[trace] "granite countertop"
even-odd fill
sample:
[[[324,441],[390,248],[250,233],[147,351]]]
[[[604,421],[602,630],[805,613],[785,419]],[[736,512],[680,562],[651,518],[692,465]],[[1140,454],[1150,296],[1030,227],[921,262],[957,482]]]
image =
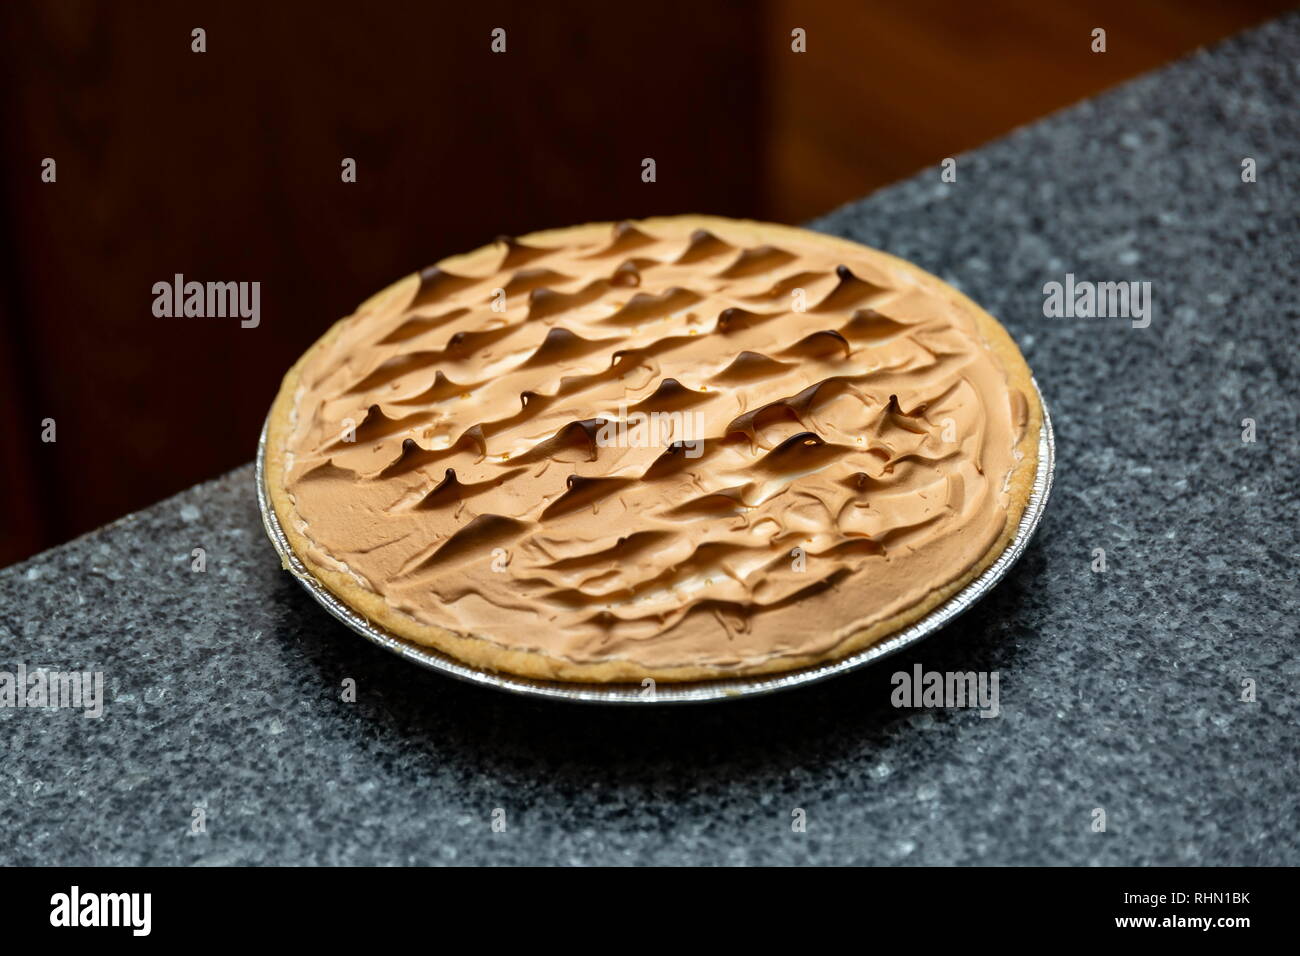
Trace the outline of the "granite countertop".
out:
[[[107,685],[105,714],[0,708],[0,863],[777,863],[1300,864],[1300,763],[1297,759],[1297,331],[1296,212],[1300,207],[1300,16],[1292,14],[958,158],[956,183],[941,183],[938,166],[813,224],[914,260],[966,291],[1006,323],[1031,363],[1056,423],[1058,462],[1054,497],[1028,554],[991,596],[954,625],[895,659],[816,687],[763,699],[697,707],[613,710],[519,699],[424,672],[367,643],[330,619],[281,567],[259,524],[250,465],[0,573],[0,669],[101,670]],[[908,710],[891,707],[891,673],[921,664],[926,670],[999,672],[1001,716],[985,720],[973,709]],[[1150,281],[1155,311],[1147,329],[1121,319],[1045,318],[1043,285],[1070,272],[1083,281]],[[191,549],[206,550],[207,571],[191,571]],[[1257,182],[1241,181],[1244,157],[1257,161]],[[792,831],[793,809],[806,811],[806,832]],[[1245,418],[1255,420],[1256,442],[1242,441]],[[1107,571],[1092,571],[1096,548],[1104,549]],[[341,700],[345,680],[355,681],[356,702]],[[1254,680],[1255,701],[1242,701],[1243,679]],[[1106,811],[1106,831],[1094,832],[1095,808]],[[506,831],[492,830],[495,809],[505,810]]]

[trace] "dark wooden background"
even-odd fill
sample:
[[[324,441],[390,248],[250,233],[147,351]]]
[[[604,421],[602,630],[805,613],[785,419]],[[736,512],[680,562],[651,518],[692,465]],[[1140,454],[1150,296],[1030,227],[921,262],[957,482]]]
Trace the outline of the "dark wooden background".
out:
[[[0,262],[0,454],[4,455],[0,565],[12,562],[247,461],[281,373],[330,322],[403,273],[505,234],[592,220],[693,211],[798,222],[1291,6],[1276,0],[989,0],[985,3],[731,2],[436,4],[54,2],[0,3],[0,224],[7,253]],[[191,279],[261,281],[261,326],[242,330],[237,320],[154,318],[152,285],[180,273]],[[1093,26],[1109,31],[1106,55],[1088,49]],[[790,52],[790,30],[807,29],[808,53]],[[358,183],[340,182],[342,158],[357,159]],[[490,52],[490,31],[507,29],[507,53]],[[44,157],[57,160],[57,184],[39,180]],[[207,30],[207,53],[190,52],[194,27]],[[657,160],[657,183],[640,181],[644,157]],[[45,418],[57,422],[57,443],[40,441]]]

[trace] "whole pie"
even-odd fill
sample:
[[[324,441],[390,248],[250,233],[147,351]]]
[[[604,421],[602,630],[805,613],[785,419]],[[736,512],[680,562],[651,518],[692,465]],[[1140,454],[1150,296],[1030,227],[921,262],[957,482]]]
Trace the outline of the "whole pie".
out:
[[[970,582],[1009,545],[1035,478],[1042,411],[1029,369],[1004,327],[956,289],[905,261],[849,241],[790,227],[699,215],[574,226],[496,242],[405,277],[330,328],[288,372],[271,411],[265,478],[273,506],[294,552],[321,583],[356,611],[404,640],[439,649],[470,666],[528,677],[590,682],[687,681],[782,672],[851,655],[915,621]]]

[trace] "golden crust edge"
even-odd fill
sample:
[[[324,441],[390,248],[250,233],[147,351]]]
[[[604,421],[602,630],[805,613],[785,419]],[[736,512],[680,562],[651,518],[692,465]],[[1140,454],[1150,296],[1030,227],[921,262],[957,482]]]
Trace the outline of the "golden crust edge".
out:
[[[325,347],[351,318],[387,296],[398,294],[404,284],[418,284],[418,273],[411,273],[365,300],[351,315],[335,322],[290,368],[272,405],[268,421],[265,476],[272,506],[294,554],[333,595],[369,620],[410,643],[439,650],[468,667],[534,679],[569,681],[594,684],[654,681],[677,683],[779,674],[846,658],[921,619],[984,572],[1008,547],[1024,514],[1037,472],[1039,438],[1043,421],[1042,408],[1030,369],[1009,333],[997,320],[959,290],[908,261],[856,242],[791,226],[694,214],[630,221],[653,232],[658,225],[676,229],[715,228],[751,230],[758,241],[789,235],[853,249],[859,256],[864,248],[915,280],[969,310],[1012,385],[1025,396],[1028,408],[1025,432],[1017,448],[1022,457],[1009,478],[1006,526],[995,542],[966,573],[905,610],[850,635],[826,653],[779,657],[740,667],[687,666],[651,669],[633,661],[575,662],[537,652],[506,648],[488,638],[459,634],[414,619],[389,605],[382,596],[359,585],[350,575],[313,563],[307,555],[311,541],[294,526],[296,514],[284,480],[284,451],[300,374],[315,350]],[[576,240],[610,231],[616,223],[600,222],[540,231],[519,237],[519,241],[544,244],[550,239]],[[500,249],[495,241],[470,252],[444,258],[435,264],[450,271],[473,265]]]

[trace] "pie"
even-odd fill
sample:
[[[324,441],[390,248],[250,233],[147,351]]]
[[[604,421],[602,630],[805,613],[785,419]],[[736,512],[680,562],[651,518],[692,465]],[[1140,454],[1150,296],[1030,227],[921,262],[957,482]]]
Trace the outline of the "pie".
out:
[[[332,326],[287,373],[271,411],[266,448],[266,490],[292,548],[314,577],[355,611],[403,640],[439,650],[474,668],[534,678],[584,682],[693,681],[784,672],[849,656],[912,623],[960,590],[1000,555],[1010,543],[1033,487],[1043,412],[1029,369],[1006,329],[971,300],[917,266],[850,241],[786,226],[700,215],[568,227],[495,242],[405,277]]]

